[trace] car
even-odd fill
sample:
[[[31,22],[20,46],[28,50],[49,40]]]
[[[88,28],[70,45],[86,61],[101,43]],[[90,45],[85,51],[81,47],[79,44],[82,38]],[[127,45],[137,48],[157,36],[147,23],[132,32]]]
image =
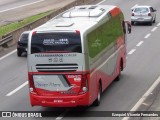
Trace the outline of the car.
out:
[[[136,23],[149,23],[151,25],[156,22],[156,11],[153,7],[149,6],[134,6],[136,7],[132,8],[131,23],[133,25]]]
[[[31,31],[26,31],[21,34],[17,43],[17,56],[20,57],[21,57],[22,53],[27,52],[28,40],[29,32]]]

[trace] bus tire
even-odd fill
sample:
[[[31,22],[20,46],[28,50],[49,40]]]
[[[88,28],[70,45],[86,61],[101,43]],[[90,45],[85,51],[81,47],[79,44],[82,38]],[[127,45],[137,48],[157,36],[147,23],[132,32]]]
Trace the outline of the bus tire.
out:
[[[120,81],[121,75],[121,71],[117,77],[116,77],[115,81]]]
[[[119,81],[121,78],[121,72],[123,69],[123,60],[121,59],[120,63],[118,76],[116,77],[115,81]]]
[[[100,82],[99,84],[98,93],[97,98],[94,102],[94,106],[99,106],[100,104],[101,99],[102,87]]]

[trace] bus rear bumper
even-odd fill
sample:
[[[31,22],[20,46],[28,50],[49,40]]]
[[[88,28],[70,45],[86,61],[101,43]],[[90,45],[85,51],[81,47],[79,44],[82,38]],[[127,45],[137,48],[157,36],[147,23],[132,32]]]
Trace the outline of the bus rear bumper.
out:
[[[84,106],[88,106],[89,104],[89,98],[87,92],[86,94],[74,96],[65,96],[61,97],[63,96],[56,97],[40,96],[32,94],[30,94],[30,101],[32,106],[36,106],[51,107],[71,107]]]

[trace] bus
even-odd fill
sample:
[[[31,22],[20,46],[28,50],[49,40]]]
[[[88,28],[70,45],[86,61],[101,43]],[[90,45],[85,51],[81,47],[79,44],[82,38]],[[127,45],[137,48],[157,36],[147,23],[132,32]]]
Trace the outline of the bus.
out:
[[[125,68],[126,64],[126,34],[131,32],[131,28],[130,24],[124,21],[124,17],[122,11],[118,7],[110,5],[85,5],[81,6],[76,6],[60,14],[53,18],[49,21],[42,25],[34,29],[29,33],[28,52],[28,72],[29,88],[30,100],[31,106],[58,107],[67,107],[88,106],[93,104],[97,106],[100,105],[101,95],[106,88],[110,85],[112,81],[120,79],[121,71]]]

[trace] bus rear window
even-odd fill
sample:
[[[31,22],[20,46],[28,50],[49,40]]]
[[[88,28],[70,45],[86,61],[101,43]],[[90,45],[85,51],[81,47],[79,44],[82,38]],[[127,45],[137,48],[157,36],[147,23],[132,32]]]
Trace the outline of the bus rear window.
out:
[[[74,33],[35,33],[37,34],[33,34],[31,42],[31,54],[38,53],[42,53],[51,52],[49,53],[56,52],[73,52],[82,53],[81,44],[80,34]]]

